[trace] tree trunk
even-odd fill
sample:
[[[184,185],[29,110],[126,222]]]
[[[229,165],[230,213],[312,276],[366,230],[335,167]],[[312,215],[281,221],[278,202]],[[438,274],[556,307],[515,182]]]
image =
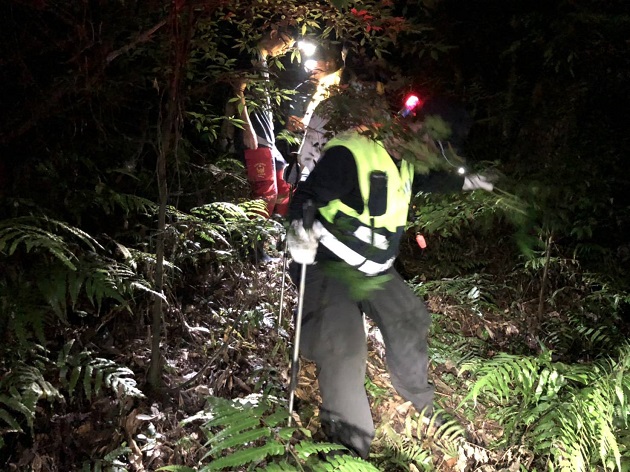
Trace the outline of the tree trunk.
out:
[[[546,244],[545,265],[544,263],[543,274],[541,280],[541,285],[539,293],[538,314],[538,321],[541,322],[542,318],[544,306],[544,302],[546,293],[546,288],[548,277],[550,258],[551,251],[551,247],[553,240],[553,233],[550,232],[547,239]]]
[[[163,293],[163,281],[164,273],[166,208],[168,201],[167,164],[170,157],[175,162],[180,137],[181,125],[181,82],[187,62],[191,34],[193,26],[193,17],[189,7],[181,10],[174,3],[170,17],[171,35],[173,47],[172,56],[172,73],[166,93],[167,99],[159,128],[157,166],[157,175],[159,206],[157,235],[156,240],[156,251],[155,290],[159,293]],[[162,359],[160,347],[163,325],[163,301],[162,297],[156,297],[152,309],[151,344],[151,359],[147,381],[149,389],[155,393],[160,392],[162,387]]]

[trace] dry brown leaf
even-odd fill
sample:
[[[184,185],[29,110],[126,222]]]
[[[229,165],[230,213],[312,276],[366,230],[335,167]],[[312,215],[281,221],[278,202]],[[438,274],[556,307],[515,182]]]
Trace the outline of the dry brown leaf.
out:
[[[412,402],[408,401],[404,403],[395,407],[396,412],[400,414],[401,415],[407,415],[408,411],[412,406]]]
[[[130,414],[125,418],[123,426],[125,431],[129,438],[133,438],[144,420],[143,418],[147,415],[141,415],[138,409],[135,409],[130,412]]]
[[[75,433],[80,436],[84,436],[88,435],[92,433],[92,424],[88,422],[84,423],[83,423],[78,427],[76,428]]]
[[[43,462],[40,455],[36,454],[32,461],[30,465],[32,472],[39,472],[41,471],[43,466]]]
[[[143,463],[143,455],[141,450],[133,438],[129,436],[128,440],[128,444],[131,451],[128,456],[128,460],[133,469],[137,472],[144,472],[145,470]]]

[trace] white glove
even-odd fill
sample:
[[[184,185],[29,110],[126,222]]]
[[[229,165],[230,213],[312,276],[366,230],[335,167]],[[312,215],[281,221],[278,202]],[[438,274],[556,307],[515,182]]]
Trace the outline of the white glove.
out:
[[[287,234],[287,246],[292,258],[296,263],[309,265],[314,263],[317,250],[322,230],[322,224],[317,220],[314,221],[311,229],[306,230],[303,225],[303,220],[293,220]]]
[[[471,190],[482,189],[490,192],[493,191],[493,183],[486,177],[480,174],[473,174],[465,176],[464,182],[462,190],[467,191]]]

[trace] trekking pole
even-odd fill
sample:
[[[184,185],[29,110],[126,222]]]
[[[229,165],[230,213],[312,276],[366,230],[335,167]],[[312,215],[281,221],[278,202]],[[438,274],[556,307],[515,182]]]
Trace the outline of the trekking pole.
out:
[[[282,264],[283,264],[282,268],[281,289],[279,305],[278,323],[277,325],[279,330],[282,325],[282,316],[284,305],[284,297],[286,282],[285,283],[286,277],[286,271],[287,257],[288,245],[286,237],[285,238],[282,259]]]
[[[293,417],[292,416],[299,366],[299,347],[301,331],[301,326],[305,286],[306,268],[308,264],[301,264],[301,270],[299,288],[297,314],[295,322],[295,330],[293,351],[293,355],[291,365],[291,374],[289,390],[289,416],[288,425],[291,426]],[[315,207],[309,199],[303,206],[303,226],[305,230],[309,231],[312,227],[315,215]]]

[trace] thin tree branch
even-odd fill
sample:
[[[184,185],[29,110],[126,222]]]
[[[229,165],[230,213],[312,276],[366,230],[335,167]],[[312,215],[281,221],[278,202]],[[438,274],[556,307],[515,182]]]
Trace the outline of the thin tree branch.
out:
[[[135,40],[116,50],[109,53],[106,58],[106,63],[109,64],[114,60],[121,55],[126,53],[137,46],[139,44],[149,41],[154,33],[168,22],[166,18],[154,26],[148,30],[139,35]]]

